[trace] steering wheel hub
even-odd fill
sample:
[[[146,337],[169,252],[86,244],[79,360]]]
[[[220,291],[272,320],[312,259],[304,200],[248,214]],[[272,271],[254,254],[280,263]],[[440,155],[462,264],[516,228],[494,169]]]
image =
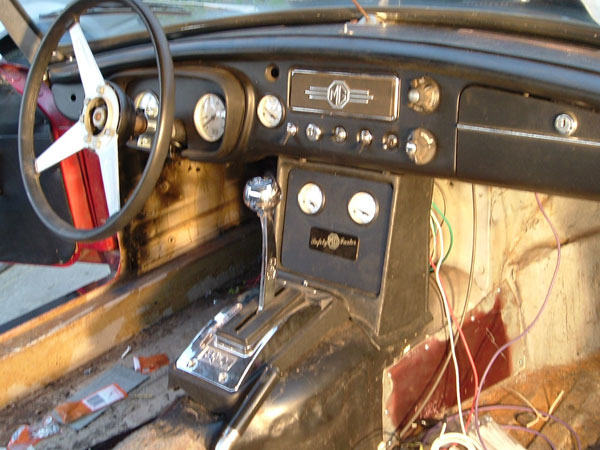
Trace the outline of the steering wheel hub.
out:
[[[103,86],[102,95],[84,101],[84,107],[80,119],[84,126],[87,133],[84,139],[85,144],[92,150],[100,149],[103,145],[107,144],[110,139],[114,138],[120,119],[120,111],[118,98],[117,94],[113,88],[107,84]]]

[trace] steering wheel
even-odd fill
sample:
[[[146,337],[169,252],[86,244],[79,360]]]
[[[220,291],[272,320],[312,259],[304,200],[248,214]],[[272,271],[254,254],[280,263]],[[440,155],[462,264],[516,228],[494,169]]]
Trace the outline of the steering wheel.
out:
[[[70,241],[94,241],[111,236],[128,224],[141,209],[151,193],[161,173],[169,148],[174,118],[174,96],[175,88],[173,64],[167,39],[156,17],[140,0],[117,0],[122,4],[131,8],[141,19],[148,30],[155,50],[160,90],[157,126],[147,162],[140,179],[123,206],[120,202],[118,148],[133,135],[135,112],[131,102],[118,86],[105,82],[80,26],[79,17],[83,12],[96,4],[96,0],[76,0],[65,9],[52,25],[42,40],[29,71],[22,99],[19,121],[19,159],[22,177],[30,203],[42,222],[55,234]],[[83,149],[89,149],[98,155],[109,215],[105,223],[90,229],[79,229],[62,219],[51,207],[41,187],[40,173]],[[68,28],[85,96],[83,110],[77,122],[36,158],[34,150],[34,119],[40,87],[53,52]]]

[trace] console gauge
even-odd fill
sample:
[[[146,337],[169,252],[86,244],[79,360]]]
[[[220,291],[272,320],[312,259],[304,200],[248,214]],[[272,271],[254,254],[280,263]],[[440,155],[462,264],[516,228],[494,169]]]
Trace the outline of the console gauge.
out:
[[[300,190],[298,194],[298,205],[303,212],[308,215],[313,215],[322,210],[325,202],[325,197],[320,187],[313,183],[306,183]]]
[[[223,136],[225,129],[226,109],[224,104],[220,97],[213,93],[209,93],[204,95],[200,98],[195,106],[193,120],[197,131],[202,138],[209,142],[215,142]]]
[[[378,213],[378,205],[376,199],[370,194],[366,192],[358,192],[352,196],[348,203],[348,212],[352,220],[359,225],[366,225],[372,222],[376,217]]]
[[[261,123],[268,128],[275,128],[282,122],[284,114],[284,107],[279,98],[270,94],[264,96],[260,101],[257,108],[257,115]]]

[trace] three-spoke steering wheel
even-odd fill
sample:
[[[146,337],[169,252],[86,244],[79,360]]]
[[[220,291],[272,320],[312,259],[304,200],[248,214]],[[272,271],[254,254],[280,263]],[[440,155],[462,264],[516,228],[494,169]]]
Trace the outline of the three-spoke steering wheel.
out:
[[[116,85],[106,82],[90,49],[79,23],[79,17],[83,12],[96,4],[97,0],[79,0],[69,5],[55,21],[44,37],[32,63],[24,90],[19,119],[19,158],[22,176],[28,197],[33,208],[43,223],[56,234],[71,241],[94,241],[111,236],[128,224],[141,209],[151,193],[160,175],[168,152],[174,117],[174,73],[172,60],[167,39],[157,19],[147,7],[137,0],[117,0],[139,15],[148,30],[155,50],[160,90],[157,126],[147,162],[140,179],[122,207],[120,201],[118,146],[132,136],[135,113],[128,98]],[[109,216],[105,223],[90,229],[79,229],[62,219],[51,207],[40,185],[40,173],[83,149],[89,149],[97,154],[99,160]],[[37,157],[34,150],[34,119],[40,87],[53,52],[68,28],[85,96],[83,109],[79,119],[73,126]]]

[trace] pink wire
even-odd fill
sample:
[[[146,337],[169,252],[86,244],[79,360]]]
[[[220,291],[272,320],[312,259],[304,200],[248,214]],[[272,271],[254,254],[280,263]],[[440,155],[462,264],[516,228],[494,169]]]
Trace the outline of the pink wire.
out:
[[[561,250],[560,239],[557,231],[552,222],[546,213],[537,193],[535,195],[538,207],[551,229],[555,238],[557,249],[557,260],[555,269],[545,298],[541,307],[534,319],[521,334],[501,346],[493,355],[486,368],[479,384],[480,388],[475,397],[475,425],[478,437],[484,449],[488,450],[481,436],[479,426],[479,404],[480,394],[483,390],[486,379],[492,366],[501,353],[516,342],[523,338],[532,328],[537,322],[544,310],[547,304],[557,277],[558,271],[560,267],[561,257]]]

